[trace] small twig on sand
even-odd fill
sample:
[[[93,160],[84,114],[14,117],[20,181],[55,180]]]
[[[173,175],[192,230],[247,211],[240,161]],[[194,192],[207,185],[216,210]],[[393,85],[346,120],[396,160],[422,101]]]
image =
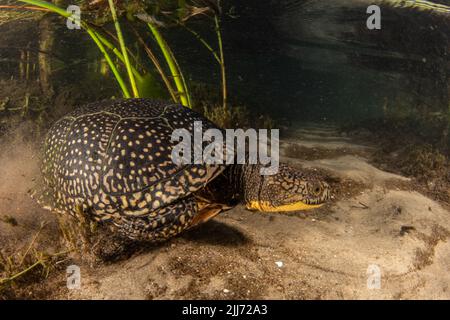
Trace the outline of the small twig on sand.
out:
[[[40,227],[36,234],[35,235],[30,243],[30,244],[27,249],[23,255],[21,260],[19,264],[19,268],[24,262],[26,257],[30,251],[36,241],[42,230],[48,223],[46,222],[42,222]]]
[[[49,223],[44,221],[41,224],[39,229],[33,237],[23,254],[19,253],[5,257],[0,251],[0,270],[5,272],[4,278],[0,277],[0,291],[4,286],[6,284],[12,282],[25,275],[39,266],[42,266],[43,270],[43,275],[47,276],[52,262],[57,257],[68,254],[70,250],[59,252],[54,254],[50,254],[36,250],[35,247],[36,242],[41,232]],[[56,265],[58,261],[53,263]]]
[[[360,206],[356,206],[352,205],[351,208],[367,209],[369,209],[369,206],[368,206],[361,202],[357,202],[361,205]]]
[[[51,259],[68,253],[71,251],[65,251],[47,256],[40,259],[28,267],[21,271],[7,278],[0,279],[0,286],[15,280],[24,275],[38,266],[41,265],[45,266],[45,263],[49,261]]]

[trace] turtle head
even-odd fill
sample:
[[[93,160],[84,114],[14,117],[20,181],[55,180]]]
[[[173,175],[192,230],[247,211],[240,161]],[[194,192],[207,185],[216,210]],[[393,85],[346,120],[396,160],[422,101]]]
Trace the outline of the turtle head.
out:
[[[314,209],[319,207],[327,201],[330,197],[330,187],[317,173],[310,171],[301,171],[281,163],[277,174],[271,175],[259,175],[259,169],[257,175],[254,170],[245,185],[245,196],[247,209],[268,212],[277,212]]]

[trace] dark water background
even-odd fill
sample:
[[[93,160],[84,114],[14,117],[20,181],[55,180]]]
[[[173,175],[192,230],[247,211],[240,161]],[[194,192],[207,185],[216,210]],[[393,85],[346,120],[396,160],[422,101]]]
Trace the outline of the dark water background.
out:
[[[366,25],[366,7],[371,3],[364,1],[339,1],[309,1],[307,7],[303,1],[247,1],[243,4],[235,0],[236,18],[225,18],[224,34],[231,95],[236,95],[251,107],[290,119],[341,122],[356,121],[364,119],[381,117],[386,100],[391,107],[396,104],[424,105],[430,111],[445,111],[448,106],[449,96],[448,85],[450,18],[437,17],[429,13],[420,13],[409,10],[382,8],[382,30],[367,30]],[[203,51],[192,48],[188,55],[183,56],[193,75],[206,81],[217,80],[218,74],[212,75]],[[176,43],[188,49],[193,44],[179,39]]]

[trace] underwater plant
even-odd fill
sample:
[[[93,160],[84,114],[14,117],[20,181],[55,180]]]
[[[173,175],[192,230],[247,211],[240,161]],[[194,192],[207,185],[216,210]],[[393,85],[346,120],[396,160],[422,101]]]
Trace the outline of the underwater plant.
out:
[[[108,41],[88,23],[83,21],[79,21],[80,26],[86,31],[98,47],[104,56],[120,87],[123,93],[124,97],[130,97],[129,91],[117,67],[114,63],[110,55],[106,50],[105,45],[114,52],[119,59],[124,60],[123,56],[116,48],[113,44]],[[64,9],[58,6],[48,2],[39,0],[18,0],[22,2],[45,9],[48,11],[53,12],[75,22],[77,22],[73,17],[71,13],[68,12]],[[29,8],[33,10],[33,8]]]
[[[137,88],[129,58],[128,53],[122,32],[113,0],[108,0],[109,5],[111,14],[113,20],[121,50],[123,56],[123,60],[126,67],[127,71],[129,77],[130,85],[132,89],[134,97],[139,97],[139,93]]]
[[[52,270],[57,268],[58,263],[64,260],[69,251],[64,251],[52,253],[42,249],[42,244],[38,244],[38,239],[42,232],[47,226],[47,222],[41,222],[39,229],[33,236],[30,243],[16,251],[7,253],[4,249],[0,250],[0,299],[3,298],[2,294],[6,294],[8,288],[11,294],[15,292],[10,288],[18,287],[18,284],[21,283],[26,285],[42,278],[47,278],[49,274]],[[12,225],[17,227],[17,221],[13,220],[7,220]]]
[[[169,66],[177,64],[170,48],[165,49],[167,43],[163,40],[159,41],[160,36],[159,29],[163,27],[177,26],[181,27],[191,34],[208,52],[210,52],[213,58],[218,64],[220,68],[221,80],[222,104],[224,108],[227,106],[227,81],[225,63],[221,22],[221,17],[223,14],[220,0],[199,0],[187,1],[183,0],[173,1],[157,1],[158,5],[146,9],[144,14],[140,13],[135,16],[147,23],[165,56]],[[197,31],[186,24],[192,18],[200,15],[208,18],[213,21],[213,26],[217,41],[217,49],[214,49],[212,45]],[[178,68],[179,76],[175,67],[171,74],[175,80],[179,79],[186,82],[180,68]],[[183,92],[181,84],[176,84],[179,92]],[[170,62],[173,58],[173,63]]]
[[[191,33],[212,55],[220,67],[223,107],[227,106],[227,92],[226,75],[223,45],[220,22],[221,8],[220,0],[214,1],[130,1],[126,3],[111,0],[95,2],[97,16],[93,19],[92,3],[81,1],[80,6],[88,12],[89,19],[79,19],[56,2],[52,3],[44,0],[17,0],[27,5],[18,8],[43,12],[51,12],[59,15],[79,25],[90,37],[102,54],[104,60],[111,71],[119,86],[124,97],[154,97],[158,94],[148,88],[159,87],[152,73],[156,71],[160,76],[172,100],[192,108],[191,94],[188,84],[174,53],[160,30],[174,26],[181,27]],[[196,31],[186,24],[191,17],[200,16],[209,17],[214,21],[214,32],[217,38],[217,51]],[[139,54],[135,55],[131,53],[130,42],[141,45],[137,49],[145,52],[154,68],[150,70],[140,59]],[[150,31],[154,44],[147,40],[138,32],[143,22]],[[123,27],[125,20],[135,35],[135,39],[130,39],[130,32],[125,33]],[[115,27],[115,35],[107,30],[103,25],[110,20]],[[154,53],[154,46],[160,51],[161,55]]]

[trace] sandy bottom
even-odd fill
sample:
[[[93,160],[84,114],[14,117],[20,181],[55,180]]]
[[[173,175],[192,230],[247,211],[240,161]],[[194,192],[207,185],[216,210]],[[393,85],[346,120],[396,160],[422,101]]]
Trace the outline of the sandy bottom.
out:
[[[326,153],[323,158],[312,159],[301,154],[283,158],[293,165],[315,167],[328,173],[338,188],[332,202],[315,211],[286,214],[271,214],[253,213],[238,207],[195,229],[166,243],[148,248],[124,261],[92,267],[75,260],[62,261],[59,269],[52,271],[47,279],[29,287],[29,297],[74,299],[274,299],[450,299],[450,244],[447,240],[450,233],[450,211],[442,205],[408,188],[409,179],[374,168],[362,154],[371,146],[357,145],[331,127],[307,125],[283,142],[282,153],[294,144],[299,144],[303,150],[318,148],[339,151]],[[44,221],[49,222],[41,232],[39,246],[56,252],[57,226],[53,215],[37,207],[25,194],[37,169],[32,150],[17,144],[10,152],[2,152],[0,172],[0,217],[12,216],[18,221],[16,226],[0,221],[0,244],[7,249],[25,247]],[[79,264],[81,271],[81,288],[76,290],[66,288],[66,265]]]

